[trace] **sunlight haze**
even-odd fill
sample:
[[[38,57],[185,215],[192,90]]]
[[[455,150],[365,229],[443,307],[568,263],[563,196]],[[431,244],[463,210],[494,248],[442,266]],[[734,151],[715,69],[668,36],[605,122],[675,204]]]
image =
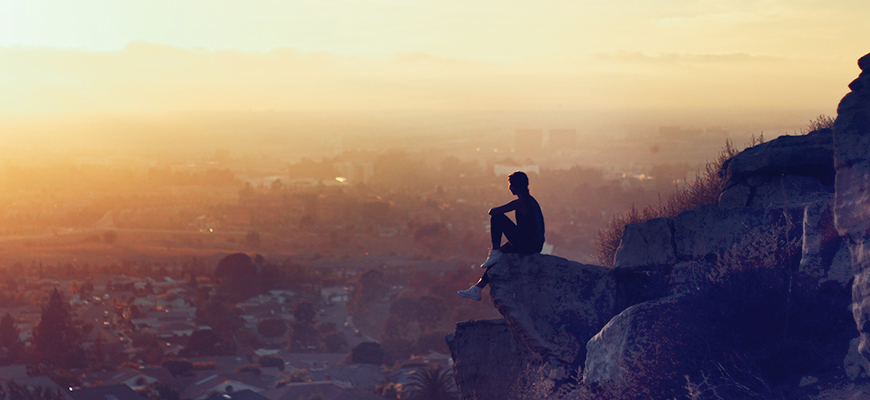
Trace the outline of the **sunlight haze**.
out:
[[[427,1],[240,1],[134,2],[15,0],[0,4],[0,113],[43,113],[262,110],[445,110],[806,109],[830,114],[857,71],[855,60],[867,51],[863,38],[870,37],[870,27],[862,21],[870,6],[864,1],[621,1],[617,2]]]

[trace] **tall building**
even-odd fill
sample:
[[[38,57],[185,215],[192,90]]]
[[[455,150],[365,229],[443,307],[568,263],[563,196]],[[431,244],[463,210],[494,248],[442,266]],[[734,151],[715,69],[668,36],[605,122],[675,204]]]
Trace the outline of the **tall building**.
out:
[[[370,162],[354,161],[348,161],[346,162],[337,162],[333,164],[334,170],[347,182],[352,184],[367,183],[374,174],[373,164]]]

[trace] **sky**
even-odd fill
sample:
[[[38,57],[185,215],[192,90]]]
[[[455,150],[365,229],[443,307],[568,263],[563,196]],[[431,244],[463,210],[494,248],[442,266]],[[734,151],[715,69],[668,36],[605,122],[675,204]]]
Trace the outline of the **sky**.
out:
[[[476,0],[184,0],[0,0],[0,114],[261,110],[430,110],[803,109],[833,113],[849,82],[859,74],[855,61],[870,50],[869,2],[865,0],[668,0],[560,1]]]

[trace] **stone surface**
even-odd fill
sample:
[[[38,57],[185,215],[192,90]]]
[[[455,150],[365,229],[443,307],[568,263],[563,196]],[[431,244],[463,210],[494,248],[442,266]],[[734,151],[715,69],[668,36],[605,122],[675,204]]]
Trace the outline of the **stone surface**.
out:
[[[727,161],[723,166],[723,188],[729,188],[741,183],[755,175],[751,180],[758,181],[752,186],[762,186],[765,176],[799,175],[817,178],[827,186],[833,183],[834,171],[830,162],[833,157],[833,144],[832,133],[830,129],[824,129],[799,136],[783,136],[773,140],[745,150]]]
[[[795,175],[772,177],[766,184],[756,187],[747,205],[751,207],[776,207],[797,205],[801,205],[816,201],[821,197],[828,197],[822,184],[818,178]]]
[[[802,253],[800,264],[800,271],[823,281],[829,280],[828,275],[837,252],[842,246],[842,240],[839,236],[834,225],[833,212],[833,199],[816,201],[805,206],[803,222]],[[836,277],[837,281],[843,277]]]
[[[709,267],[706,263],[697,261],[680,262],[672,267],[671,276],[671,280],[669,290],[669,294],[675,295],[676,294],[690,293],[698,291],[707,280],[706,272]]]
[[[463,399],[494,400],[509,398],[514,389],[511,384],[520,381],[525,370],[525,358],[522,345],[516,341],[504,319],[462,322],[457,324],[455,332],[447,336],[446,340],[454,362],[454,377]]]
[[[504,256],[490,271],[490,292],[494,305],[504,317],[518,340],[528,347],[543,360],[551,363],[559,362],[574,366],[582,365],[585,359],[585,343],[601,329],[616,313],[616,282],[612,270],[600,266],[580,264],[558,257],[538,254],[525,256],[509,254]]]
[[[836,227],[849,245],[852,263],[852,268],[855,273],[853,284],[853,313],[860,335],[859,352],[866,358],[870,357],[870,220],[870,161],[868,157],[870,153],[870,71],[868,71],[868,56],[864,56],[859,62],[862,72],[857,79],[850,84],[851,92],[844,96],[838,107],[838,115],[834,129],[835,148],[834,157],[836,172],[836,193],[834,211]]]
[[[834,281],[843,286],[848,285],[852,280],[855,274],[852,267],[851,256],[848,245],[845,241],[840,240],[840,246],[834,256],[826,274],[821,283],[824,283],[828,281]]]
[[[734,249],[738,249],[751,242],[756,235],[777,235],[783,240],[800,237],[803,208],[793,209],[720,208],[716,206],[701,206],[681,213],[674,219],[674,238],[677,258],[684,261],[700,259],[725,254]]]
[[[679,295],[664,298],[632,306],[615,317],[596,335],[587,344],[587,355],[583,378],[584,384],[602,387],[610,392],[617,391],[625,395],[644,392],[645,388],[660,388],[676,390],[685,383],[684,375],[691,373],[696,366],[692,364],[704,339],[703,324],[696,323],[696,311],[692,304],[694,300],[691,296]]]
[[[614,257],[614,268],[631,268],[674,264],[676,260],[672,231],[672,222],[667,218],[657,218],[642,223],[630,224],[625,227],[622,239]]]
[[[718,203],[718,207],[744,207],[748,204],[751,193],[751,190],[749,186],[744,184],[737,184],[723,191],[719,198]]]
[[[855,338],[850,343],[849,351],[843,361],[844,371],[848,378],[853,381],[861,377],[867,377],[867,373],[870,372],[870,364],[858,351],[858,347],[860,342],[860,338]]]

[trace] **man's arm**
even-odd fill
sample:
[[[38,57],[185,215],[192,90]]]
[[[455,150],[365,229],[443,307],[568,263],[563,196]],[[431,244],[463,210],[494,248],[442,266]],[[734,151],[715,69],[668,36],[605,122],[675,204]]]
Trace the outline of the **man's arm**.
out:
[[[516,199],[504,205],[490,209],[488,213],[489,215],[504,214],[516,210],[521,204],[520,200]]]

